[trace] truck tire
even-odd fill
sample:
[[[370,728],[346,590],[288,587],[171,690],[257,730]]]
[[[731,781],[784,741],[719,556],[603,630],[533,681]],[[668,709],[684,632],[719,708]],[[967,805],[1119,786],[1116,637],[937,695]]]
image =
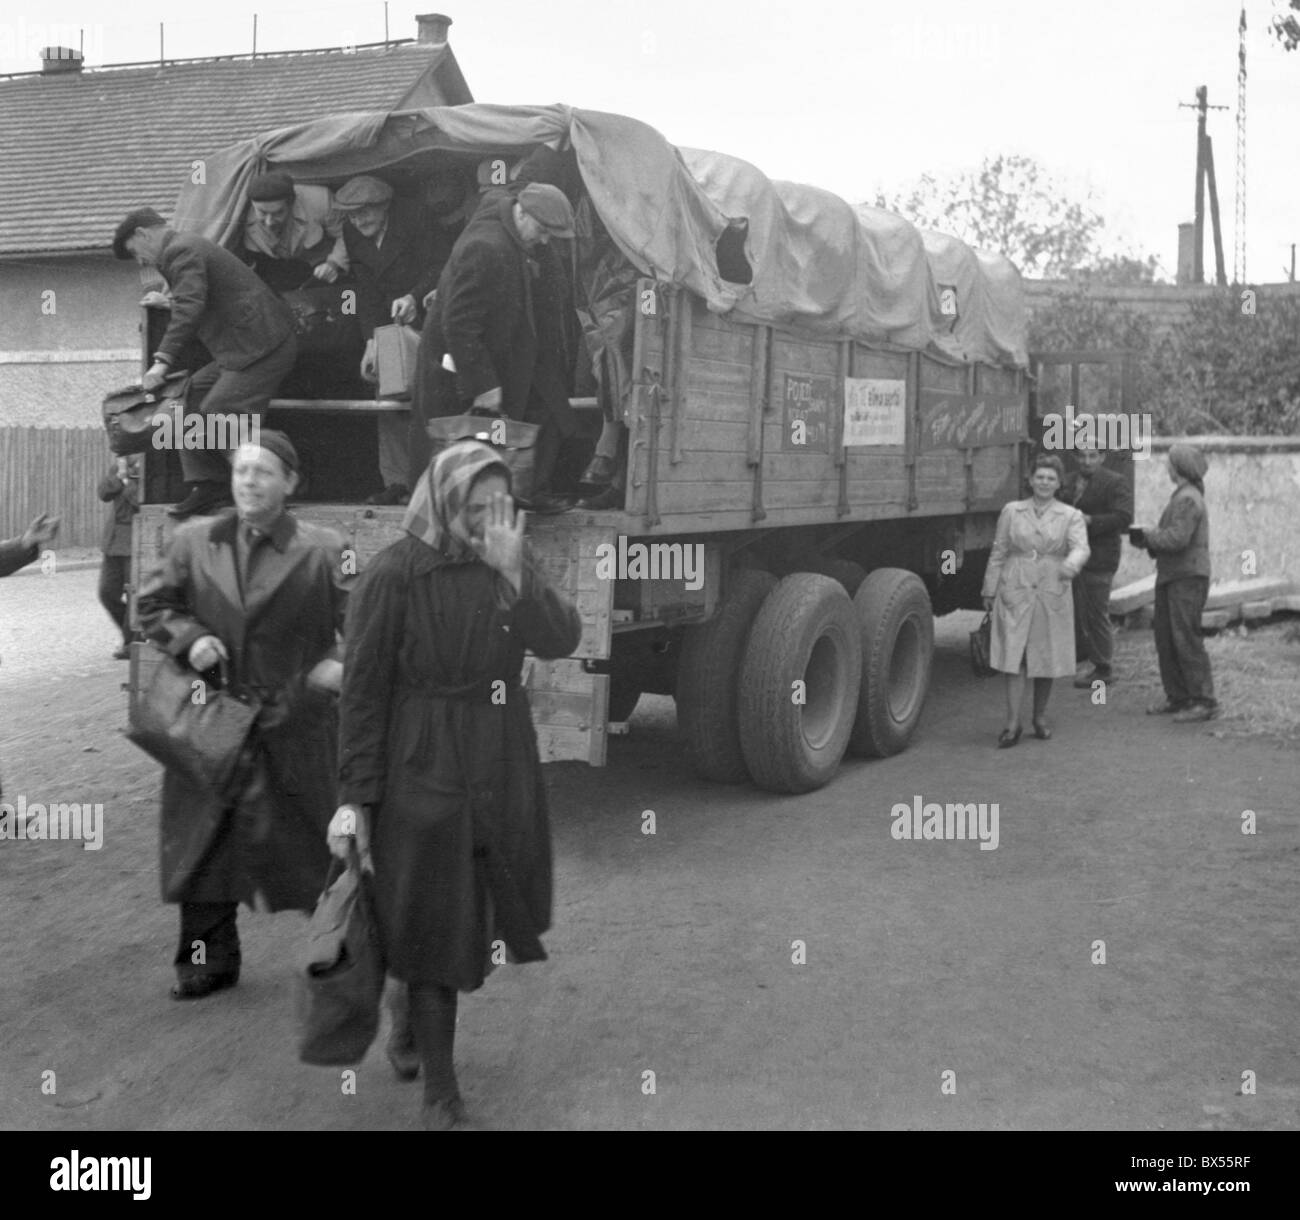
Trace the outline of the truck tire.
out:
[[[612,677],[610,682],[607,721],[617,723],[626,722],[631,716],[643,692],[640,686],[633,682],[621,677]]]
[[[831,556],[816,556],[797,565],[796,571],[815,573],[831,577],[843,585],[850,598],[854,597],[867,575],[866,569],[854,561]]]
[[[718,783],[741,783],[750,777],[741,748],[737,696],[741,664],[750,628],[768,594],[777,586],[776,578],[766,571],[745,568],[729,570],[717,612],[710,621],[684,628],[675,692],[678,731],[693,768],[700,777]]]
[[[850,752],[861,757],[888,757],[906,749],[921,715],[928,690],[933,651],[934,629],[930,598],[922,579],[903,569],[885,568],[872,571],[854,597],[854,607],[861,627],[863,668],[856,720],[850,743]]]
[[[740,674],[740,737],[745,760],[755,784],[766,790],[787,793],[805,793],[825,785],[834,775],[846,750],[853,726],[862,674],[862,633],[850,599],[838,581],[816,573],[795,573],[783,579],[763,604],[750,633]],[[804,683],[803,702],[795,701],[797,680]]]

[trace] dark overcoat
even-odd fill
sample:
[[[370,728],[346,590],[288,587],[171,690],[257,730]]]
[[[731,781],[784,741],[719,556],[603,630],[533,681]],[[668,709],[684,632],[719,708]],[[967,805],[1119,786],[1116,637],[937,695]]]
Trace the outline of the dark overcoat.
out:
[[[333,695],[308,688],[306,673],[334,652],[343,622],[350,579],[342,574],[342,540],[335,532],[300,521],[286,511],[261,547],[248,589],[241,594],[236,567],[236,513],[230,510],[217,517],[198,519],[178,527],[161,566],[144,581],[137,606],[144,634],[184,665],[191,645],[203,635],[213,634],[227,646],[232,688],[255,692],[265,703],[249,740],[248,769],[234,796],[225,800],[171,770],[164,772],[161,817],[161,881],[165,902],[248,902],[260,891],[270,909],[312,910],[330,866],[325,832],[336,805],[337,712]]]
[[[173,366],[178,366],[195,337],[202,342],[219,368],[240,371],[276,350],[295,334],[292,314],[286,303],[235,254],[196,234],[167,230],[157,267],[169,286],[172,301],[168,326],[157,353]]]
[[[539,936],[551,926],[552,862],[547,798],[527,696],[519,681],[525,648],[546,659],[569,655],[578,645],[582,627],[575,607],[551,585],[529,557],[520,597],[503,606],[500,577],[481,562],[453,562],[412,536],[391,545],[371,562],[352,596],[348,626],[348,653],[341,704],[340,793],[342,800],[371,808],[377,915],[391,973],[403,980],[473,990],[482,984],[493,936],[500,937],[517,961],[545,959]]]
[[[434,368],[450,353],[456,374],[437,383],[433,416],[459,414],[475,397],[500,386],[503,411],[508,417],[540,423],[549,416],[564,437],[574,434],[577,420],[568,400],[575,359],[572,297],[564,264],[553,249],[542,245],[530,251],[522,245],[511,216],[515,197],[506,191],[489,192],[457,241],[438,281],[437,299],[422,339]]]
[[[409,294],[414,297],[418,312],[422,307],[422,299],[435,285],[446,255],[440,244],[444,239],[413,205],[400,201],[391,205],[381,246],[364,236],[348,221],[343,226],[344,237],[357,292],[357,318],[368,341],[376,327],[392,324],[391,307],[393,301]]]
[[[1121,538],[1132,523],[1134,503],[1129,480],[1118,472],[1101,466],[1088,480],[1077,475],[1070,501],[1079,511],[1089,517],[1087,534],[1091,553],[1085,571],[1112,575],[1119,567]]]

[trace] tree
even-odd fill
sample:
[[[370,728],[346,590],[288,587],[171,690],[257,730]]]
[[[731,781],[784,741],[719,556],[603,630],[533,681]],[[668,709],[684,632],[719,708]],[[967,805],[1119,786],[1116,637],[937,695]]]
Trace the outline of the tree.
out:
[[[1105,223],[1090,201],[1071,199],[1034,159],[1009,153],[985,158],[981,167],[941,180],[928,173],[903,192],[893,196],[878,191],[874,205],[896,212],[920,227],[950,233],[979,248],[1004,254],[1028,277],[1058,278],[1073,270],[1094,264],[1099,256],[1098,239]]]

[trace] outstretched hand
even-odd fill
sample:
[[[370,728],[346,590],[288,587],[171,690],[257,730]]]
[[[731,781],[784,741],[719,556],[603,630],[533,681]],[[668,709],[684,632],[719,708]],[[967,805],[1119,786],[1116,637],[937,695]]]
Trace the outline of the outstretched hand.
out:
[[[493,495],[487,506],[482,537],[473,539],[471,543],[475,552],[482,561],[499,572],[508,579],[518,593],[522,588],[523,543],[526,513],[515,509],[512,498],[508,494],[499,492]]]

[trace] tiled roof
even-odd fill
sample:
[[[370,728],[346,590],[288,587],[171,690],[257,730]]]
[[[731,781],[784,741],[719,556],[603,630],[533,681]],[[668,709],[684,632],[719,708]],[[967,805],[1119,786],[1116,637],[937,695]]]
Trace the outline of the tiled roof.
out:
[[[168,216],[192,160],[263,132],[336,113],[464,103],[473,100],[449,46],[414,42],[368,48],[196,61],[0,79],[0,255],[108,249],[115,224],[133,207],[154,206]]]

